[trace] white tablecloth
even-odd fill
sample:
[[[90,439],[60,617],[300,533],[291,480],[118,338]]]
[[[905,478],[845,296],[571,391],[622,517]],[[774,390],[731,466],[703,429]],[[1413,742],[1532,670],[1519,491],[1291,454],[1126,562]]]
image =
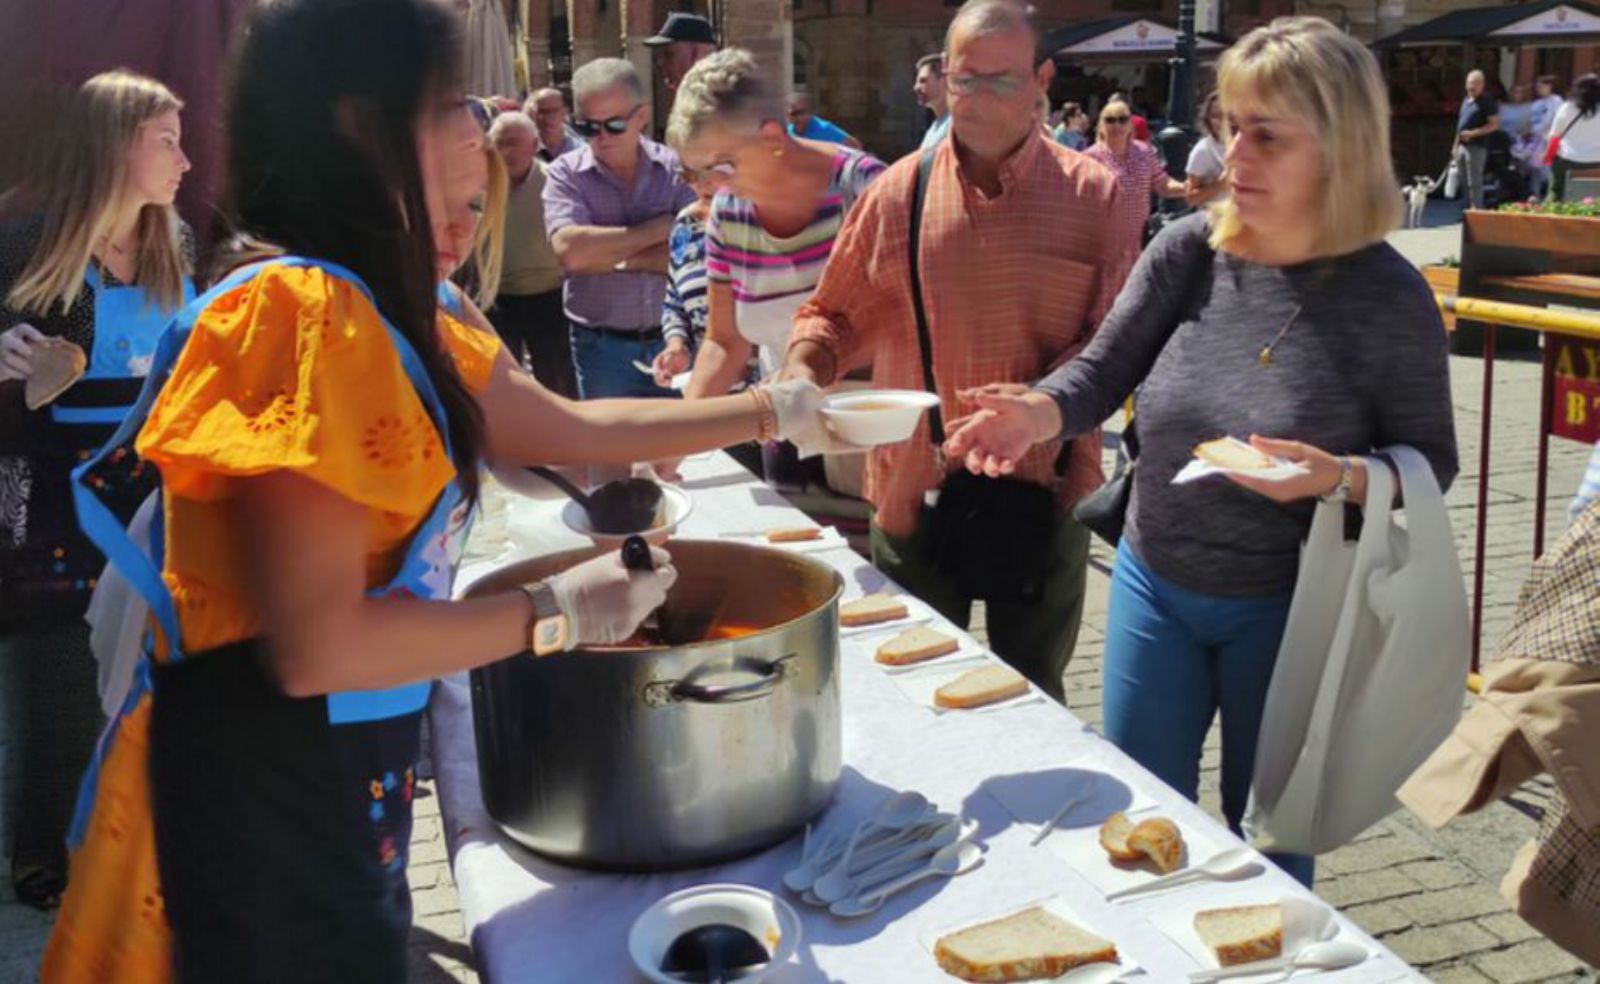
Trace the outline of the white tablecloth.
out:
[[[798,960],[773,979],[783,982],[839,981],[868,984],[948,980],[919,940],[931,932],[1059,895],[1158,982],[1181,981],[1198,965],[1148,920],[1175,907],[1261,901],[1309,894],[1274,866],[1244,883],[1203,885],[1112,906],[1046,844],[1030,848],[1033,832],[979,786],[987,780],[1027,787],[1087,754],[1158,803],[1164,814],[1224,845],[1239,843],[1225,829],[1111,746],[1061,706],[1048,701],[982,714],[935,714],[912,703],[860,648],[846,641],[841,670],[845,772],[827,817],[860,812],[892,791],[917,789],[944,809],[978,819],[987,853],[983,865],[956,879],[927,882],[896,897],[871,917],[839,921],[784,892],[780,875],[799,860],[800,837],[757,855],[714,867],[666,874],[603,874],[555,865],[514,844],[497,830],[481,801],[466,677],[441,684],[430,712],[441,804],[462,910],[480,972],[487,982],[623,982],[637,979],[626,952],[626,935],[635,917],[661,895],[705,882],[741,882],[783,893],[803,918],[804,936]],[[804,517],[721,454],[687,462],[683,471],[696,503],[682,536],[804,525]],[[582,545],[556,519],[559,502],[518,500],[509,525],[524,554]],[[1424,980],[1341,916],[1343,933],[1370,946],[1376,955],[1364,965],[1317,980],[1346,981]],[[843,572],[851,596],[885,585],[884,576],[847,548],[812,555]],[[463,585],[489,566],[480,562],[463,571]]]

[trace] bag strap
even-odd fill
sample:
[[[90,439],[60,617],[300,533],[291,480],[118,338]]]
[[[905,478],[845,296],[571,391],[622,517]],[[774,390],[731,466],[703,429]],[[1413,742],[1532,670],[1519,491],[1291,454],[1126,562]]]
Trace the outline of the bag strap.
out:
[[[919,269],[919,259],[923,213],[927,187],[930,182],[936,147],[922,151],[914,179],[908,246],[910,285],[922,367],[924,388],[937,397],[938,391],[933,368],[931,339],[925,309]],[[928,412],[932,442],[941,449],[946,439],[941,404],[936,403]]]

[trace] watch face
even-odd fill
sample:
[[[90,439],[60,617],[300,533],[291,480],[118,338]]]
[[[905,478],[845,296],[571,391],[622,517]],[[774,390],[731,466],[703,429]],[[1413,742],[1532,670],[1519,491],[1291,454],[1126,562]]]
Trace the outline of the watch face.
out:
[[[538,620],[534,630],[534,645],[533,650],[536,655],[544,655],[564,650],[567,645],[567,637],[568,627],[566,619],[560,616]]]

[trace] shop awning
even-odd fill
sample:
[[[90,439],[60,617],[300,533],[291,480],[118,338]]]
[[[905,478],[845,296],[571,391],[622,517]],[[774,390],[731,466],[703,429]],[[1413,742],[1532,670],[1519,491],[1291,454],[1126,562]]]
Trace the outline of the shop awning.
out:
[[[1493,6],[1456,10],[1378,40],[1374,47],[1382,48],[1461,44],[1512,46],[1557,46],[1600,42],[1600,8],[1572,0],[1544,0],[1538,3]]]
[[[1091,58],[1099,60],[1144,60],[1169,57],[1174,54],[1179,34],[1175,26],[1163,20],[1129,15],[1067,26],[1048,32],[1043,39],[1044,49],[1055,57],[1064,59]],[[1203,32],[1197,35],[1196,51],[1203,57],[1214,56],[1230,45],[1231,40],[1221,35]]]

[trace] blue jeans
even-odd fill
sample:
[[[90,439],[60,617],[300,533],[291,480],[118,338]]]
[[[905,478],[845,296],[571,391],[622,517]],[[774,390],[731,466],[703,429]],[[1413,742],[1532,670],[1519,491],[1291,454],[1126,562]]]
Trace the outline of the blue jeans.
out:
[[[678,396],[677,391],[656,386],[652,376],[641,372],[631,364],[635,360],[649,366],[665,346],[659,335],[652,341],[626,338],[573,324],[569,330],[579,398],[585,400],[624,397],[669,398]]]
[[[1222,735],[1221,794],[1224,817],[1237,834],[1247,803],[1263,709],[1291,601],[1290,593],[1261,598],[1231,598],[1202,595],[1165,580],[1141,563],[1124,540],[1118,549],[1110,592],[1104,670],[1104,725],[1106,737],[1152,773],[1193,801],[1197,799],[1202,748],[1213,718],[1221,711]],[[1315,870],[1312,856],[1272,855],[1272,860],[1303,884],[1311,886]]]

